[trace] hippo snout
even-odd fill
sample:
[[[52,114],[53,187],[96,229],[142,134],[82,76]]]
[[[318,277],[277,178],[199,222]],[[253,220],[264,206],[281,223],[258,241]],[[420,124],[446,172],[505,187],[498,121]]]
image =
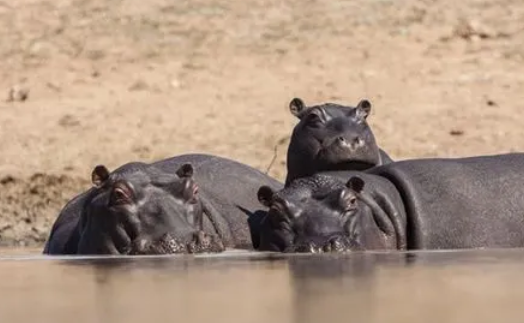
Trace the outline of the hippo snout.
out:
[[[343,136],[338,136],[335,141],[335,144],[343,148],[356,149],[362,146],[363,146],[364,142],[361,138],[357,136],[348,138],[346,138]]]
[[[218,237],[209,235],[202,231],[197,231],[192,234],[190,239],[187,243],[181,240],[168,233],[162,235],[159,239],[151,240],[144,238],[135,239],[129,250],[128,254],[133,255],[150,255],[155,254],[159,255],[164,254],[182,254],[205,253],[205,252],[214,253],[223,252],[225,248],[222,242]]]
[[[306,240],[296,241],[290,249],[286,250],[286,252],[307,253],[316,253],[339,252],[346,252],[359,250],[359,245],[355,240],[348,237],[345,234],[341,233],[339,234],[335,234],[328,237],[322,237],[310,238]]]

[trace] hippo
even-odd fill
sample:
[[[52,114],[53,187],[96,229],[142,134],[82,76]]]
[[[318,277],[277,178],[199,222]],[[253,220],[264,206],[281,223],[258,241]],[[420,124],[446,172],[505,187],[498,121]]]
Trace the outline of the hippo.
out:
[[[524,247],[524,153],[509,153],[507,154],[454,158],[431,158],[403,160],[361,171],[328,171],[297,179],[278,192],[267,186],[260,187],[257,193],[260,203],[270,210],[261,224],[259,250],[286,252],[316,252],[374,250],[420,250]]]
[[[383,165],[392,162],[391,157],[378,146],[374,135],[367,122],[367,118],[371,111],[372,106],[369,100],[363,99],[354,107],[328,103],[307,107],[303,100],[299,98],[293,98],[289,105],[290,112],[301,121],[293,129],[287,153],[287,175],[285,185],[297,178],[309,176],[321,171],[338,170],[364,170],[371,167]]]
[[[133,162],[125,164],[111,172],[103,165],[95,166],[91,175],[92,187],[70,200],[61,211],[52,228],[43,250],[44,254],[63,254],[76,255],[103,254],[122,255],[221,252],[228,248],[253,249],[258,247],[258,227],[266,212],[259,204],[255,193],[262,184],[280,190],[284,184],[251,167],[226,158],[203,154],[186,154],[151,163]]]

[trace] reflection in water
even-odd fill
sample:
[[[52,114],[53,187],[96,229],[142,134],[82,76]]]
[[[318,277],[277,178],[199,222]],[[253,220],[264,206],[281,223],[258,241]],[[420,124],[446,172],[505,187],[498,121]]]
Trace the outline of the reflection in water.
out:
[[[357,253],[342,255],[279,255],[235,253],[211,257],[197,256],[79,259],[46,258],[41,256],[19,260],[14,256],[0,261],[0,322],[110,322],[114,323],[173,322],[371,322],[522,322],[521,306],[524,300],[524,250],[497,250],[489,251],[410,253]]]
[[[390,266],[397,264],[402,265],[406,263],[404,255],[384,255],[356,253],[349,257],[325,255],[321,257],[309,258],[289,258],[290,277],[294,298],[294,309],[296,322],[321,322],[329,317],[334,317],[336,321],[369,322],[372,309],[371,305],[376,277],[380,267],[386,265]]]

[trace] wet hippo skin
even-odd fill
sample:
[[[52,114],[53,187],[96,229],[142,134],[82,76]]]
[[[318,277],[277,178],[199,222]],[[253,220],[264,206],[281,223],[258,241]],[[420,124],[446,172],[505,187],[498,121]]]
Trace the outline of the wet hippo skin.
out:
[[[257,200],[256,192],[260,185],[268,185],[277,189],[283,188],[283,184],[251,167],[232,160],[216,156],[197,154],[189,154],[162,160],[151,164],[143,163],[128,163],[111,172],[103,164],[94,168],[92,174],[93,187],[75,197],[63,208],[54,224],[44,249],[44,254],[147,254],[219,252],[227,248],[237,248],[252,249],[258,246],[258,227],[265,213]]]
[[[275,191],[265,188],[259,190],[259,201],[270,209],[261,234],[261,250],[321,252],[326,250],[413,249],[445,249],[524,247],[524,154],[512,153],[499,155],[446,159],[441,158],[404,160],[362,171],[331,171],[296,180],[283,190]],[[353,194],[356,198],[353,206],[348,202]]]

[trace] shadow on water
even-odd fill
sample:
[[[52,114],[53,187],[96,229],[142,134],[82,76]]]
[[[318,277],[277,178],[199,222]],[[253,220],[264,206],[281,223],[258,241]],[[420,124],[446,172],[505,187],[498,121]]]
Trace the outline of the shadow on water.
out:
[[[522,322],[521,304],[524,299],[524,250],[504,250],[448,252],[368,253],[309,255],[291,255],[232,251],[215,255],[146,257],[86,257],[78,258],[46,257],[39,255],[5,255],[0,262],[0,314],[0,322],[50,321],[57,322],[142,322],[146,321],[217,322],[408,322]]]

